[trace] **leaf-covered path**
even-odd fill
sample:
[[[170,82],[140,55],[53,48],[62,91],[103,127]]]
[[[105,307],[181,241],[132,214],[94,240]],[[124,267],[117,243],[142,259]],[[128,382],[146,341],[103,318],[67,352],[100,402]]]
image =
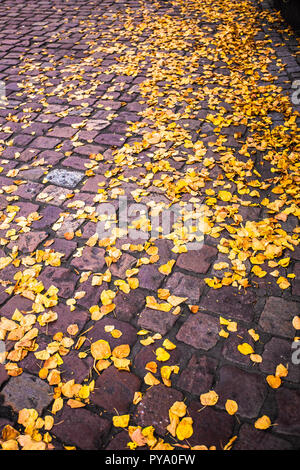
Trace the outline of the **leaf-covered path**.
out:
[[[0,96],[0,176],[0,340],[1,347],[0,384],[0,442],[3,449],[174,449],[178,446],[195,449],[300,449],[300,357],[297,336],[300,332],[300,252],[298,244],[299,192],[299,91],[299,48],[294,34],[267,1],[251,0],[122,0],[3,0],[0,5]],[[167,232],[162,228],[174,206],[179,207],[184,225],[178,219]],[[103,211],[104,206],[111,209],[109,218]],[[130,221],[124,229],[125,214]]]

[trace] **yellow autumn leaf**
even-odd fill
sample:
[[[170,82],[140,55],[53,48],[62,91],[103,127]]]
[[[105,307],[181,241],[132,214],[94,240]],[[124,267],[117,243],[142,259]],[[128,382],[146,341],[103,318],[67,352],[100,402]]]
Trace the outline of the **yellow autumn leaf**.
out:
[[[170,274],[175,263],[175,260],[169,260],[167,263],[162,265],[158,268],[159,272],[165,275],[169,275]]]
[[[268,375],[266,378],[266,380],[268,384],[271,388],[275,389],[279,388],[281,384],[281,380],[280,377],[272,375]]]
[[[247,343],[243,343],[239,345],[238,346],[237,348],[240,353],[244,355],[248,355],[254,353],[254,351],[252,347]]]
[[[222,201],[227,202],[231,200],[232,196],[230,192],[228,191],[221,190],[220,192],[219,190],[218,196]]]
[[[111,355],[111,351],[110,346],[108,342],[104,340],[99,340],[91,344],[91,353],[95,360],[103,359],[108,359]]]
[[[217,393],[215,391],[211,390],[210,392],[204,393],[200,395],[200,401],[203,406],[214,406],[218,401],[219,397]]]
[[[120,359],[128,357],[128,356],[130,353],[130,347],[128,344],[124,344],[115,347],[112,352],[112,356],[113,356]]]
[[[192,425],[194,420],[190,417],[184,417],[179,423],[177,426],[176,431],[176,435],[179,440],[183,440],[187,439],[191,437],[193,433],[193,429]]]
[[[101,293],[100,297],[101,301],[104,306],[110,305],[112,302],[112,301],[116,295],[116,292],[115,292],[111,290],[103,290]]]
[[[176,401],[171,407],[169,411],[173,414],[181,418],[182,417],[183,417],[186,415],[187,407],[185,403],[183,402]]]
[[[271,421],[269,417],[265,415],[263,415],[263,416],[256,420],[256,421],[254,425],[256,429],[264,430],[269,428],[271,425]]]
[[[275,376],[278,377],[286,377],[288,375],[288,371],[287,366],[286,368],[283,364],[279,364],[276,368]]]
[[[148,385],[152,386],[160,384],[160,381],[154,377],[152,373],[150,372],[149,372],[145,375],[144,379],[144,383],[145,381],[146,385]]]
[[[225,404],[225,408],[228,413],[228,414],[233,415],[237,412],[238,408],[236,401],[229,399],[228,398]]]
[[[130,415],[129,414],[125,415],[113,416],[113,425],[116,427],[126,428],[128,426],[130,418]]]
[[[156,359],[161,362],[164,362],[169,360],[170,359],[170,355],[164,348],[158,347],[155,352],[156,356]]]

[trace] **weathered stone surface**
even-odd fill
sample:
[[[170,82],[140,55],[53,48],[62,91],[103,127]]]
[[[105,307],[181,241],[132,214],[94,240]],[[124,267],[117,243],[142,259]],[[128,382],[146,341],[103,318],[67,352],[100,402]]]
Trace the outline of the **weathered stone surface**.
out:
[[[295,334],[295,331],[292,325],[292,321],[293,317],[299,314],[299,307],[298,303],[290,301],[285,300],[281,298],[275,297],[268,297],[265,306],[260,318],[259,323],[260,327],[264,329],[266,332],[277,335],[279,334],[282,336],[289,338],[293,338]]]
[[[28,233],[23,233],[19,235],[18,239],[9,243],[9,248],[12,248],[13,246],[17,246],[19,250],[23,252],[24,253],[31,253],[36,250],[36,249],[41,242],[46,239],[48,235],[47,234],[46,232],[26,232]]]
[[[253,450],[257,451],[264,450],[292,450],[292,445],[283,439],[261,430],[255,429],[253,425],[245,423],[241,427],[239,432],[238,439],[234,445],[232,450]]]
[[[9,379],[9,377],[5,369],[3,364],[0,364],[0,389],[4,383]],[[0,353],[4,352],[2,348],[0,346]]]
[[[253,364],[249,356],[250,355],[244,355],[240,353],[238,349],[238,345],[243,344],[241,343],[246,342],[252,346],[255,351],[255,342],[249,334],[247,329],[238,324],[236,332],[230,332],[229,337],[224,340],[224,345],[222,351],[223,356],[230,361],[239,364],[247,366]]]
[[[174,389],[166,387],[163,385],[158,385],[152,387],[147,390],[141,402],[138,404],[136,413],[134,415],[134,419],[136,420],[137,424],[143,427],[149,426],[153,426],[158,434],[164,436],[167,432],[166,428],[169,423],[169,410],[175,401],[182,401],[182,394],[178,391]]]
[[[224,408],[227,399],[235,400],[238,404],[238,414],[243,417],[249,418],[253,418],[257,416],[267,395],[267,386],[264,378],[256,373],[250,373],[230,365],[224,365],[219,372],[219,379],[215,388],[215,390],[219,396],[219,400],[216,406]]]
[[[204,289],[205,285],[204,281],[193,276],[183,274],[179,272],[174,272],[168,279],[163,288],[169,289],[172,295],[183,297],[188,297],[188,302],[193,302],[197,303]]]
[[[60,226],[56,231],[56,236],[59,237],[64,237],[66,233],[73,233],[77,231],[82,224],[84,220],[78,220],[73,214],[68,216],[63,220],[63,221]]]
[[[191,272],[202,274],[207,272],[214,256],[218,253],[216,248],[208,245],[204,245],[200,250],[191,250],[186,253],[182,253],[178,258],[176,265],[178,267]]]
[[[1,315],[10,318],[12,317],[16,309],[20,310],[22,312],[28,312],[32,310],[32,301],[23,297],[19,295],[15,295],[4,304],[1,308]]]
[[[93,326],[86,334],[87,338],[92,342],[99,341],[97,340],[102,339],[109,342],[111,349],[122,344],[128,344],[132,347],[137,340],[137,330],[131,325],[125,322],[117,320],[115,317],[107,316],[102,319],[97,321]],[[122,335],[118,338],[113,337],[110,332],[105,332],[105,327],[109,325],[110,326],[114,326],[114,328],[122,332]]]
[[[176,339],[192,346],[198,349],[208,350],[215,346],[219,338],[218,334],[219,330],[219,325],[217,319],[210,315],[202,313],[196,314],[191,314],[182,326],[176,336]]]
[[[56,321],[48,323],[47,325],[39,328],[42,332],[46,334],[53,335],[58,332],[62,332],[66,334],[68,326],[71,324],[77,324],[80,331],[87,321],[89,317],[88,313],[77,308],[73,311],[71,311],[69,306],[66,305],[61,302],[56,306],[50,309],[56,312],[58,317]]]
[[[137,260],[132,256],[126,253],[121,256],[117,263],[113,263],[110,267],[110,270],[113,276],[115,276],[118,278],[125,279],[126,277],[126,270],[131,268],[136,264]]]
[[[59,145],[60,139],[48,137],[39,136],[41,137],[37,137],[32,144],[33,146],[39,149],[54,149],[58,143]]]
[[[112,134],[107,133],[107,134],[102,133],[97,137],[96,136],[95,141],[100,144],[108,145],[112,146],[121,147],[124,143],[126,139],[123,135],[117,134],[112,133]]]
[[[105,449],[105,450],[109,451],[118,450],[128,450],[129,448],[126,444],[132,441],[131,440],[128,434],[129,433],[125,431],[121,431],[113,437]],[[139,447],[135,450],[145,450],[150,449],[146,446],[142,446],[144,447]]]
[[[55,251],[56,252],[63,253],[64,255],[65,256],[61,258],[63,262],[64,261],[69,257],[71,253],[75,252],[77,245],[78,244],[74,241],[57,238],[56,237],[48,248]]]
[[[293,390],[282,387],[277,390],[276,395],[276,400],[277,404],[278,414],[276,421],[276,432],[283,434],[289,434],[293,435],[300,436],[300,390]]]
[[[138,276],[139,282],[140,287],[143,288],[155,291],[159,288],[165,276],[161,273],[158,270],[157,266],[155,265],[142,265],[139,270]]]
[[[133,371],[137,373],[140,377],[144,378],[148,370],[145,369],[147,363],[153,361],[158,363],[157,372],[152,374],[161,382],[160,366],[171,366],[175,364],[179,366],[180,370],[183,370],[183,366],[186,360],[187,351],[185,346],[179,343],[176,348],[172,350],[168,350],[170,358],[162,363],[157,362],[156,355],[156,349],[163,346],[164,339],[155,341],[155,343],[147,346],[143,346],[137,354],[135,355],[133,363]],[[172,373],[170,378],[172,382],[177,379],[177,375]]]
[[[125,321],[129,321],[134,318],[135,318],[138,313],[142,310],[145,304],[145,300],[146,298],[147,292],[141,289],[131,290],[127,295],[121,291],[119,291],[114,300],[116,306],[114,311],[117,319]]]
[[[9,406],[16,412],[24,408],[33,408],[37,410],[39,414],[51,403],[52,399],[51,388],[48,383],[35,376],[23,372],[20,376],[14,378],[5,385],[1,393],[4,397],[4,406]]]
[[[240,292],[236,289],[232,287],[222,287],[222,289],[210,289],[208,293],[203,298],[200,303],[200,309],[208,310],[223,316],[236,319],[241,319],[245,321],[252,321],[254,314],[254,307],[256,300],[255,294],[249,290],[246,293]]]
[[[216,446],[217,450],[222,450],[232,436],[234,423],[234,418],[226,413],[215,409],[215,407],[209,407],[203,408],[199,401],[192,401],[188,408],[189,417],[190,415],[193,420],[193,434],[189,439],[189,443],[192,445],[206,445],[207,447]]]
[[[107,181],[103,175],[96,175],[96,176],[89,178],[85,181],[82,187],[82,191],[97,193],[100,186],[97,184],[102,183]]]
[[[99,450],[103,449],[103,444],[110,429],[110,424],[108,420],[104,419],[93,413],[85,409],[72,409],[66,405],[62,411],[55,416],[55,425],[53,429],[53,434],[61,440],[66,445],[74,445],[78,448],[84,450]]]
[[[52,284],[59,289],[58,293],[59,297],[68,298],[72,297],[77,281],[79,277],[74,271],[66,268],[60,267],[55,267],[47,266],[42,272],[38,278],[43,282],[45,289],[48,289]]]
[[[258,365],[262,371],[268,374],[274,374],[278,365],[281,364],[288,368],[288,376],[282,380],[290,381],[296,383],[300,383],[300,370],[299,365],[293,364],[292,359],[292,355],[294,351],[291,346],[291,341],[279,338],[272,338],[265,346],[264,351],[262,355],[262,363]]]
[[[59,217],[60,213],[62,212],[60,208],[50,205],[48,205],[42,209],[38,212],[41,217],[42,218],[32,223],[32,227],[36,230],[43,229],[46,227],[50,227]]]
[[[293,295],[299,296],[300,298],[300,263],[298,262],[299,263],[295,263],[294,269],[294,273],[296,277],[294,280],[292,290]]]
[[[31,200],[33,198],[39,194],[43,189],[43,185],[35,182],[29,181],[19,186],[17,191],[13,194],[22,198]]]
[[[79,182],[84,178],[84,173],[76,171],[72,171],[61,169],[56,169],[49,172],[46,177],[48,181],[58,186],[61,186],[65,188],[72,188],[76,187]]]
[[[62,204],[66,199],[68,194],[70,194],[70,190],[60,187],[53,185],[49,185],[44,188],[42,192],[39,192],[39,193],[36,198],[37,201],[45,202],[49,202],[53,205],[57,206],[61,206]]]
[[[94,272],[101,272],[101,271],[105,264],[105,260],[104,257],[105,253],[104,249],[96,247],[90,247],[86,246],[82,252],[82,256],[78,257],[74,256],[72,260],[71,265],[80,270],[86,271],[90,270]]]
[[[149,308],[145,308],[141,313],[138,320],[138,325],[143,328],[148,329],[156,333],[161,333],[159,334],[165,335],[172,327],[177,320],[177,316],[173,315],[171,310],[170,312],[166,312],[155,310]]]
[[[179,378],[177,382],[178,387],[183,390],[195,395],[198,395],[207,391],[211,389],[214,378],[215,371],[217,367],[218,361],[214,359],[204,355],[199,357],[193,355],[188,364],[181,373]]]
[[[88,280],[80,285],[80,291],[86,292],[84,296],[77,300],[77,304],[84,308],[88,309],[92,306],[97,305],[100,301],[100,295],[103,290],[108,289],[108,284],[104,282],[101,286],[92,286],[92,277],[90,276]]]
[[[116,414],[116,411],[121,414],[127,413],[135,392],[139,390],[141,383],[140,379],[137,376],[130,372],[124,371],[120,371],[113,366],[111,366],[103,372],[96,380],[95,385],[95,390],[91,397],[91,401],[92,403],[101,407],[107,411]]]
[[[29,352],[25,358],[17,364],[24,370],[24,371],[30,373],[28,374],[38,375],[39,372],[41,367],[41,361],[38,361],[35,356],[33,352]],[[49,344],[49,340],[50,339],[45,336],[41,335],[39,335],[37,343],[37,352],[43,351],[47,346]]]
[[[82,383],[84,380],[89,378],[90,376],[93,365],[93,359],[90,355],[83,359],[78,357],[78,351],[72,350],[67,354],[63,358],[64,363],[60,366],[61,376],[63,382],[74,379],[76,383]]]

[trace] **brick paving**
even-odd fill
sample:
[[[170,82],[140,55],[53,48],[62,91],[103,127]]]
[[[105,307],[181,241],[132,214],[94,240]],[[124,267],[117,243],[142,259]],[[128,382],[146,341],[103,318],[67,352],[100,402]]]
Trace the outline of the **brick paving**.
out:
[[[36,409],[41,417],[54,416],[50,448],[128,450],[128,430],[113,426],[112,416],[130,414],[130,426],[154,426],[156,436],[173,445],[223,447],[234,437],[233,450],[300,450],[300,365],[292,362],[292,342],[299,332],[292,320],[299,315],[299,279],[300,253],[297,238],[297,155],[299,151],[299,106],[291,101],[293,83],[300,78],[298,40],[267,1],[227,2],[223,1],[51,0],[3,0],[0,5],[0,79],[4,84],[7,101],[0,107],[1,311],[0,331],[9,355],[0,368],[0,431],[8,424],[21,430],[17,412],[25,408]],[[118,237],[112,244],[93,238],[99,227],[98,208],[106,201],[118,208],[118,197],[126,195],[131,202],[167,204],[174,200],[206,205],[211,226],[206,232],[202,249],[182,251],[177,239],[148,239],[133,241]],[[114,361],[103,371],[96,366],[89,347],[98,340],[108,341],[111,349],[124,345],[130,345],[130,364],[125,371]],[[259,222],[266,221],[271,230],[268,244],[278,251],[256,264],[253,260],[262,247],[251,248],[229,243],[232,235],[252,222],[250,239],[262,240]],[[193,436],[182,442],[168,433],[169,410],[175,401],[184,401],[193,420]],[[96,384],[87,396],[75,397],[81,408],[71,408],[60,386],[73,379],[77,385]],[[149,297],[164,303],[162,291],[185,299],[166,312],[152,307]],[[289,370],[277,389],[270,386],[266,377],[273,376],[279,363]],[[214,389],[220,397],[215,406],[202,406],[198,396]],[[164,362],[157,359],[157,348],[165,348],[165,338],[176,345]],[[113,290],[115,309],[103,315],[104,295]],[[143,381],[153,361],[158,369],[151,372],[160,383],[150,386]],[[263,431],[253,424],[265,414],[273,425]],[[232,416],[224,409],[228,398],[237,402],[239,410]],[[174,367],[169,381],[161,378],[161,366]],[[234,278],[220,287],[232,260]],[[238,349],[245,342],[261,360]],[[174,259],[169,275],[159,268]],[[237,326],[231,330],[219,320],[221,316]],[[54,310],[56,317],[43,321],[40,316]],[[256,265],[266,271],[261,277],[251,270]],[[262,140],[253,143],[263,128],[267,145]],[[53,406],[62,396],[64,404],[55,412]],[[215,118],[217,114],[230,121],[224,126]],[[141,392],[142,400],[134,404],[135,392]],[[129,283],[130,276],[138,280],[138,286]],[[259,340],[249,334],[249,329],[259,335]],[[140,342],[155,335],[153,341]],[[36,352],[47,351],[44,357]]]

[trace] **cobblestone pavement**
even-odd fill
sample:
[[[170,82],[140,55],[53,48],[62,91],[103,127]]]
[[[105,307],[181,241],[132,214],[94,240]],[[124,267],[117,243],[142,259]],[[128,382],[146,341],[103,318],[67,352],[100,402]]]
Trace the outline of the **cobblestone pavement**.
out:
[[[107,449],[145,448],[152,449],[201,446],[239,450],[300,449],[300,368],[297,342],[293,342],[299,333],[300,261],[297,197],[299,140],[299,82],[298,40],[269,2],[209,0],[140,1],[136,0],[2,0],[0,4],[0,84],[3,96],[0,111],[1,199],[0,252],[1,311],[0,338],[5,348],[0,373],[0,424],[2,448]],[[148,213],[131,213],[130,226],[140,230],[137,241],[120,229],[113,232],[101,210],[108,201],[121,219],[120,198],[135,210],[138,203],[156,215],[161,209],[164,218],[171,203],[179,203],[189,220],[203,221],[204,241],[187,225],[188,233],[175,224],[170,235],[150,238]],[[196,241],[203,244],[194,251],[189,244]],[[103,238],[104,227],[110,233]]]

